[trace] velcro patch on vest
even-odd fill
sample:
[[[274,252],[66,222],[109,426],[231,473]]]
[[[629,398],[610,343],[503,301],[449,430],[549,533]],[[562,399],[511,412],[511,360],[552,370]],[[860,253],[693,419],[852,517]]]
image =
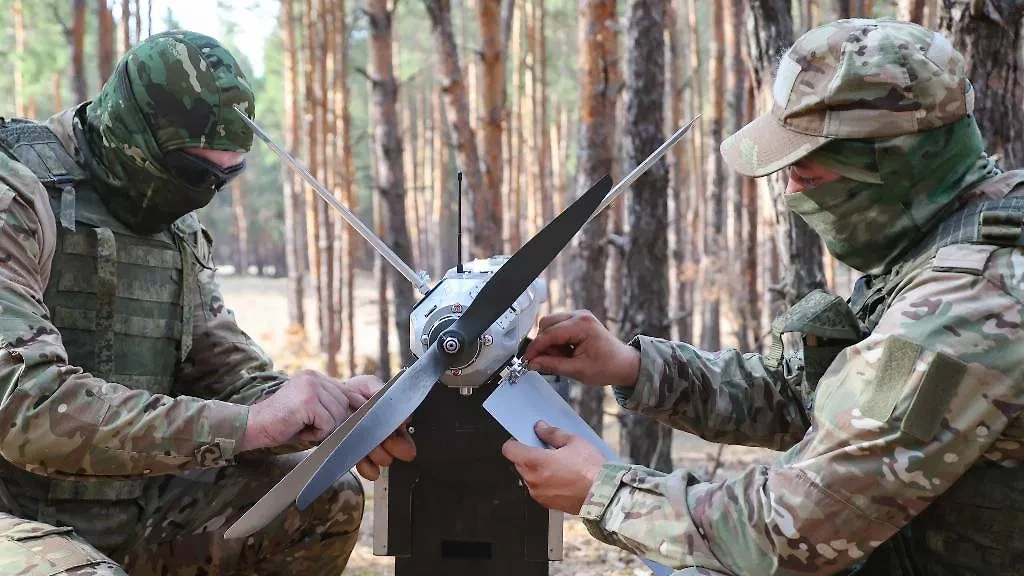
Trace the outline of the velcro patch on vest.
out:
[[[893,335],[885,343],[875,377],[869,381],[863,391],[860,404],[861,413],[866,417],[882,422],[888,421],[912,374],[922,349],[918,344]]]
[[[951,272],[981,275],[985,268],[992,253],[1000,247],[997,246],[978,244],[952,244],[941,248],[937,251],[931,270],[938,272]]]
[[[924,442],[930,441],[938,433],[942,421],[955,393],[966,373],[967,365],[959,360],[942,353],[936,353],[935,357],[926,372],[901,425],[901,430]]]

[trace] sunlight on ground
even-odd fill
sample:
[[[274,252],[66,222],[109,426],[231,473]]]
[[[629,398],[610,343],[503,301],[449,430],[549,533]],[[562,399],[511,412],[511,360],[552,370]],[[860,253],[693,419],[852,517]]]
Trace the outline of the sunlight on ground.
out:
[[[273,357],[278,367],[290,371],[305,367],[322,369],[323,357],[313,353],[315,345],[296,346],[287,331],[286,283],[284,279],[250,278],[227,276],[220,279],[227,307],[232,309],[240,326]],[[550,576],[566,576],[580,574],[598,574],[610,576],[643,576],[651,573],[638,559],[623,551],[593,539],[579,520],[571,516],[566,518],[564,526],[563,560],[550,563]],[[364,519],[358,544],[345,571],[345,576],[384,576],[393,574],[394,558],[374,556],[372,551],[373,507],[373,484],[363,481],[367,496]],[[376,358],[378,337],[376,290],[369,275],[358,278],[356,294],[357,310],[356,322],[360,330],[356,335],[357,358]],[[714,465],[717,446],[685,433],[677,432],[673,434],[673,462],[676,469],[684,468],[706,479]],[[738,473],[751,464],[766,462],[772,455],[770,451],[741,447],[729,447],[724,450],[715,480]],[[617,409],[610,395],[606,398],[605,439],[612,447],[618,443],[618,421],[613,415]],[[316,317],[312,299],[306,298],[306,316]],[[308,341],[315,344],[317,336],[315,331],[308,335]]]

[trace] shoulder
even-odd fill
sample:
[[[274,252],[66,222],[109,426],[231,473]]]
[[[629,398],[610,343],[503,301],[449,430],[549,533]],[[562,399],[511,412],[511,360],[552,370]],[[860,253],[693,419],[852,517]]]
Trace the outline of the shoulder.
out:
[[[1005,247],[983,244],[955,244],[940,249],[933,258],[903,281],[874,331],[873,336],[896,337],[912,341],[926,349],[956,357],[965,362],[981,364],[1009,375],[1024,378],[1024,350],[1014,344],[1024,340],[1024,247]]]
[[[0,153],[0,214],[4,215],[3,221],[9,221],[12,217],[21,220],[23,225],[37,230],[40,242],[54,238],[56,234],[55,216],[50,205],[48,193],[30,169],[5,154]]]

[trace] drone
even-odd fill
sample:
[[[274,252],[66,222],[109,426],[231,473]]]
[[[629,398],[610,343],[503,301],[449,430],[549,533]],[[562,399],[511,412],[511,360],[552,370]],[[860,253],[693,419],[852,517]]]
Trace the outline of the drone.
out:
[[[519,358],[546,292],[542,273],[584,225],[615,200],[692,127],[698,116],[682,127],[613,188],[611,177],[606,174],[510,256],[479,258],[464,264],[461,260],[432,287],[427,273],[414,271],[315,178],[305,166],[273,141],[268,134],[236,106],[235,111],[276,154],[290,166],[404,277],[423,295],[410,312],[410,348],[416,359],[401,370],[345,420],[277,484],[225,531],[226,538],[243,538],[259,531],[293,503],[304,511],[338,479],[411,418],[431,393],[442,393],[441,386],[453,398],[474,396],[475,391],[492,392],[496,384],[530,374]]]

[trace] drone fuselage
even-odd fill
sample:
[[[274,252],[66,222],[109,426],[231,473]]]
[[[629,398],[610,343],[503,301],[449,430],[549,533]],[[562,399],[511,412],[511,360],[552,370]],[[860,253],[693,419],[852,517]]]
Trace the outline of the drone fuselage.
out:
[[[440,383],[469,393],[484,384],[516,356],[522,343],[536,321],[539,305],[546,300],[546,283],[539,277],[476,341],[467,343],[457,362],[440,377]],[[434,345],[438,337],[462,315],[485,284],[499,267],[508,260],[509,256],[495,256],[490,258],[473,260],[462,267],[449,269],[435,287],[428,292],[415,306],[410,313],[410,345],[412,353],[418,357],[422,356],[428,347]]]

